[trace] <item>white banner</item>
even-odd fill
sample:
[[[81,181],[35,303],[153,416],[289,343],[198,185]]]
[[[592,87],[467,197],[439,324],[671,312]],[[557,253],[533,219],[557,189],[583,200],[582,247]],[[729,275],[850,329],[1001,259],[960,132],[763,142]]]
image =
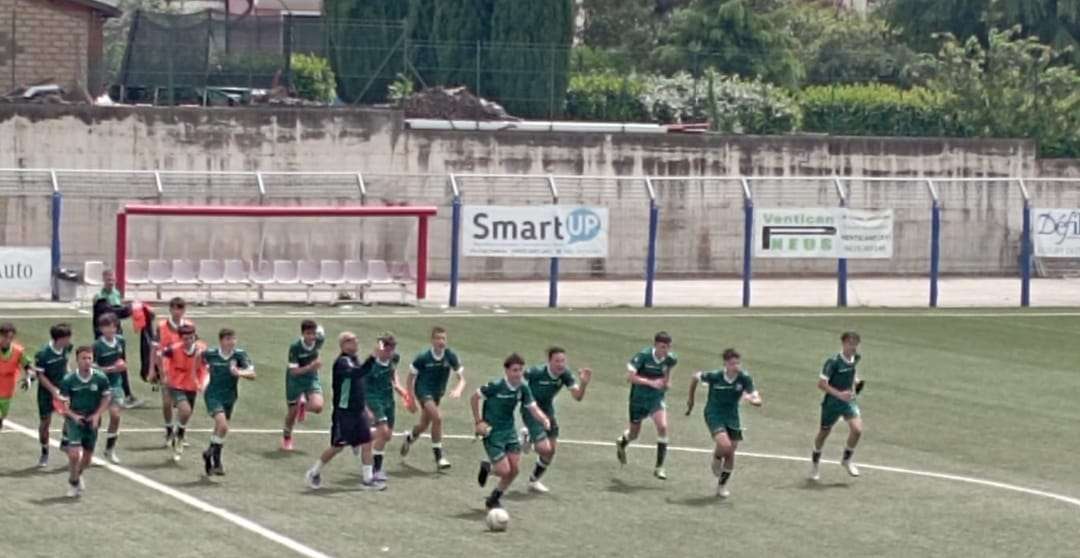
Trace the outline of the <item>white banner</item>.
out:
[[[462,248],[464,256],[483,257],[551,257],[574,258],[606,258],[608,253],[608,241],[609,221],[607,208],[578,206],[545,205],[535,206],[475,206],[465,205],[462,212],[463,224]]]
[[[51,253],[50,248],[23,247],[0,247],[0,297],[7,298],[47,297],[51,296]]]
[[[1034,248],[1034,255],[1038,257],[1061,258],[1080,258],[1080,209],[1036,209],[1032,225],[1032,233]]]
[[[761,258],[837,258],[866,259],[891,258],[893,247],[893,213],[891,209],[876,211],[838,208],[770,209],[754,208],[754,256]]]

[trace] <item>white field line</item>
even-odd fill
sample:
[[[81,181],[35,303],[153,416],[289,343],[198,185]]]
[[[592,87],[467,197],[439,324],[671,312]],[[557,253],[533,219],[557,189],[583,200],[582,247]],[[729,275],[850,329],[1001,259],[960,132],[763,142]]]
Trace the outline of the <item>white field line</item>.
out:
[[[1080,498],[1025,487],[1011,484],[972,477],[881,465],[860,463],[858,467],[868,469],[933,479],[965,483],[1051,499],[1080,508]],[[738,451],[737,455],[753,458],[799,462],[809,462],[810,458],[804,457],[765,453]],[[559,444],[604,447],[611,447],[615,442],[565,439],[559,438]],[[249,429],[238,428],[230,429],[230,433],[268,435],[281,433],[281,429]],[[668,450],[706,454],[711,453],[713,449],[676,446],[670,446]],[[122,433],[161,433],[162,428],[140,428],[138,429],[124,429]],[[311,434],[324,435],[328,433],[323,430],[293,430],[294,434]],[[472,440],[475,436],[443,434],[445,439]],[[210,433],[212,429],[188,429],[188,432]],[[652,447],[634,443],[630,447],[640,449],[648,449]],[[838,464],[838,461],[822,459],[823,463]],[[23,430],[27,433],[36,436],[36,431]],[[404,432],[394,434],[403,436]]]
[[[200,499],[153,480],[143,475],[124,467],[112,464],[95,456],[93,463],[110,471],[153,490],[180,501],[198,510],[218,517],[291,550],[302,556],[309,558],[330,558],[328,555],[307,546],[293,539],[264,527],[250,520],[224,509],[212,505]],[[4,426],[37,440],[37,431],[6,420]],[[53,447],[59,447],[59,442],[54,439],[51,443]]]
[[[1025,318],[1080,317],[1080,311],[1062,311],[1032,312],[1019,310],[1012,312],[918,311],[875,312],[850,312],[834,311],[812,312],[773,312],[766,310],[758,312],[712,312],[678,313],[665,312],[649,313],[637,312],[631,313],[611,312],[607,313],[559,311],[547,312],[527,312],[517,313],[510,311],[488,314],[464,313],[457,311],[444,310],[425,313],[418,311],[406,314],[367,314],[347,312],[287,312],[241,314],[237,313],[208,313],[192,312],[188,315],[193,318],[224,319],[232,318],[278,320],[312,315],[324,320],[347,319],[361,317],[367,320],[383,319],[402,320],[416,319],[551,318],[565,319],[580,318],[596,319],[601,318],[621,319],[626,318],[714,319],[723,318],[753,319],[772,318],[993,318]],[[69,319],[78,316],[72,314],[9,314],[4,317],[11,320],[38,319]]]

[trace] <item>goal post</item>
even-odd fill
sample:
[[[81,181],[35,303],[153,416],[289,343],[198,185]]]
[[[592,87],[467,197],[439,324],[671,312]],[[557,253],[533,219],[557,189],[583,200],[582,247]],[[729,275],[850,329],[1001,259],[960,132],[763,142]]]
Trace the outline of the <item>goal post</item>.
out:
[[[212,218],[365,218],[370,217],[417,218],[416,265],[416,294],[418,301],[426,298],[428,262],[428,242],[429,220],[437,215],[437,208],[433,206],[282,206],[174,205],[128,204],[116,213],[116,253],[115,270],[117,286],[121,293],[125,292],[127,275],[126,264],[128,249],[128,218],[134,216]]]

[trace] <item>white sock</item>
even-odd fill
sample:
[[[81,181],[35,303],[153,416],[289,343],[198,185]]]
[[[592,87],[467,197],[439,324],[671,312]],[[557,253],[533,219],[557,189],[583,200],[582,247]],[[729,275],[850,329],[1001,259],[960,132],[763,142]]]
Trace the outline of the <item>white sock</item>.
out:
[[[316,461],[312,468],[312,470],[315,474],[319,474],[320,473],[323,466],[323,461],[322,463],[321,459]]]
[[[361,468],[363,482],[368,483],[372,482],[373,476],[373,466],[371,465],[363,464]]]

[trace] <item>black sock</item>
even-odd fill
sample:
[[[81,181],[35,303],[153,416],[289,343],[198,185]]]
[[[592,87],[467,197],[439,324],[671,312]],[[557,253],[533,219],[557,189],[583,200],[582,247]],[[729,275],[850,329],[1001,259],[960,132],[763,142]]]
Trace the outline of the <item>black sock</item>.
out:
[[[819,450],[813,450],[812,453],[812,461],[814,465],[819,464],[821,458],[822,452]]]
[[[120,373],[122,378],[122,388],[125,395],[125,398],[130,399],[132,398],[132,393],[128,373],[129,372],[125,371]]]
[[[496,487],[494,488],[489,497],[489,500],[493,502],[498,502],[503,494],[503,491]]]
[[[443,451],[442,447],[433,447],[432,449],[434,456],[436,460],[441,460],[443,457]]]
[[[4,428],[3,427],[4,418],[3,420],[3,418],[0,418],[0,429]]]
[[[542,459],[538,459],[535,465],[530,481],[535,481],[539,480],[546,470],[550,463],[545,463]]]
[[[221,459],[223,444],[219,443],[210,443],[210,451],[212,459],[213,465],[216,467],[221,467],[222,464]]]
[[[382,470],[383,464],[383,454],[375,454],[373,457],[373,470],[377,472]]]
[[[177,429],[177,435],[178,439],[182,441],[185,437],[186,429],[184,426],[178,426]]]
[[[630,442],[626,435],[624,434],[625,435],[621,435],[618,441],[618,445],[623,448],[625,448]]]
[[[853,455],[854,449],[849,448],[845,448],[844,452],[843,453],[843,461],[850,461]]]
[[[732,471],[723,471],[719,479],[719,484],[724,486],[732,474]]]
[[[166,436],[170,438],[174,435],[173,434],[174,429],[172,425],[166,425],[165,428]]]
[[[658,442],[657,444],[656,467],[658,468],[663,466],[666,456],[668,446],[668,442]]]
[[[106,449],[108,452],[114,449],[116,445],[118,436],[117,434],[107,434]]]
[[[73,487],[78,487],[79,483],[79,482],[78,478],[74,479],[74,480],[69,477],[69,485]]]
[[[41,455],[47,457],[49,454],[49,446],[47,445],[42,445],[41,448]]]
[[[485,486],[487,481],[490,474],[491,464],[486,461],[481,461],[480,466],[478,473],[478,483],[481,487]]]

